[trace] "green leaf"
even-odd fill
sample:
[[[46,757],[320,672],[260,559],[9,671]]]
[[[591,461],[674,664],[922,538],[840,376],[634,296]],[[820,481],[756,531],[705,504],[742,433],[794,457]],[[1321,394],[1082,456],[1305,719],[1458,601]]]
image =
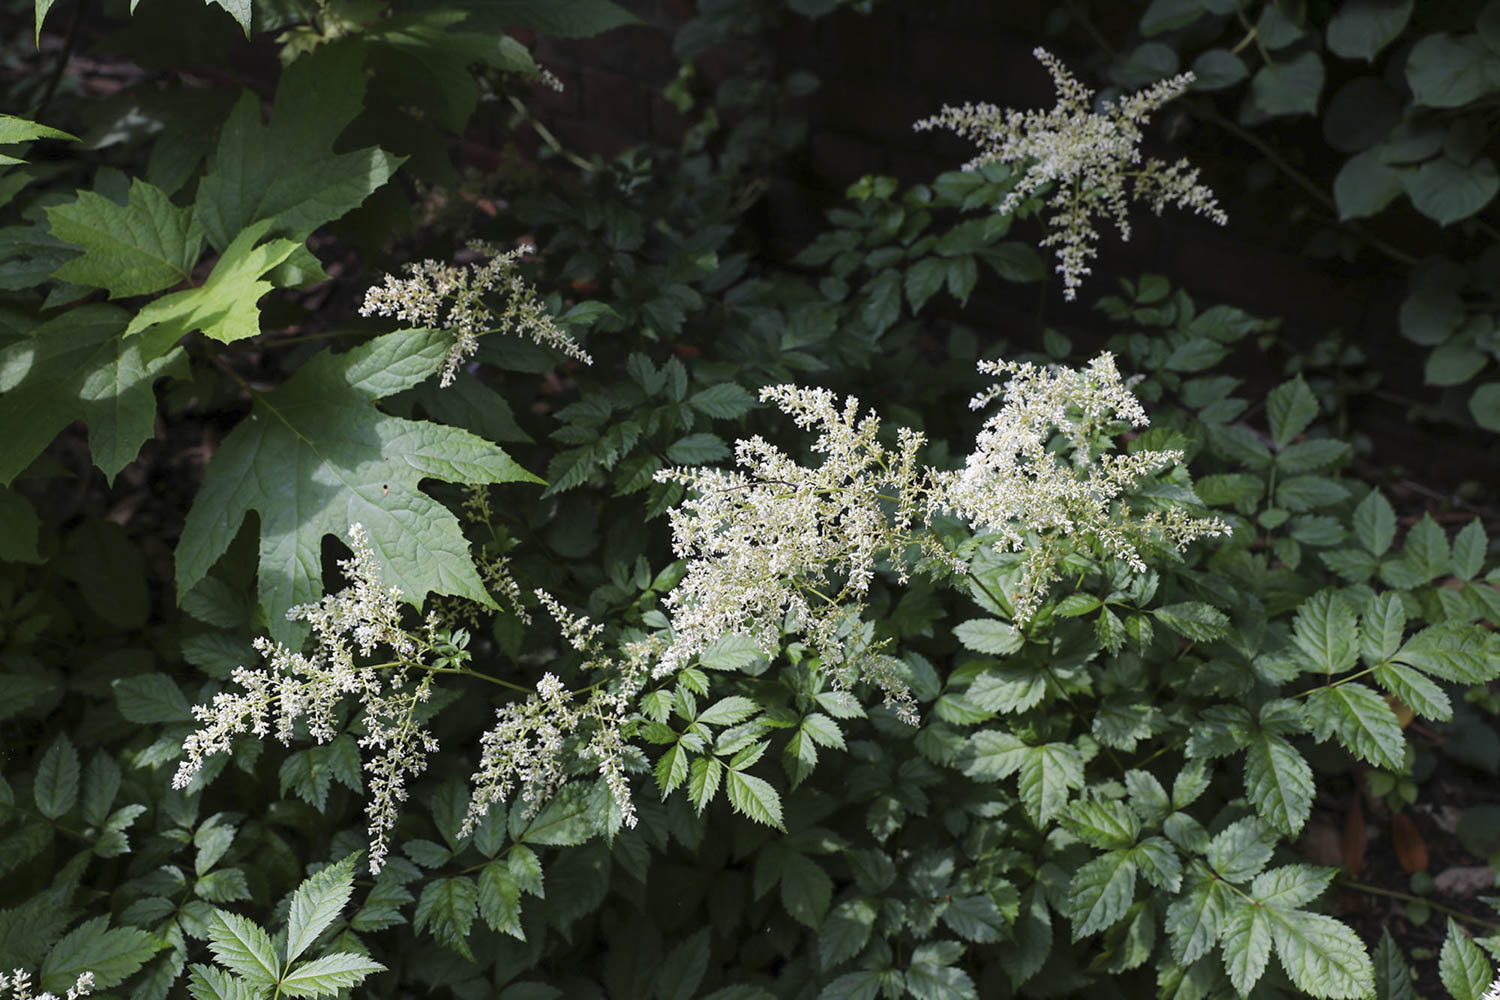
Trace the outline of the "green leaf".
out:
[[[254,224],[238,234],[224,251],[205,283],[200,287],[172,293],[147,304],[130,322],[125,332],[128,337],[160,326],[159,336],[175,341],[195,330],[225,344],[260,334],[260,315],[256,305],[259,299],[272,289],[271,282],[258,279],[265,273],[288,258],[300,245],[290,240],[276,239],[256,245],[271,223],[266,220]]]
[[[1246,794],[1261,816],[1277,829],[1291,837],[1298,834],[1308,818],[1315,789],[1311,767],[1283,736],[1260,731],[1252,740],[1246,756],[1244,777]]]
[[[385,966],[364,956],[351,953],[339,952],[326,955],[293,968],[278,984],[280,993],[293,997],[317,997],[334,994],[341,990],[357,985],[370,975],[385,970]]]
[[[1288,909],[1299,907],[1312,901],[1324,893],[1338,870],[1334,868],[1299,865],[1290,865],[1261,873],[1256,877],[1250,890],[1250,895],[1258,904]]]
[[[102,826],[109,814],[109,810],[117,795],[121,784],[122,774],[119,766],[109,754],[101,750],[95,753],[84,773],[81,814],[86,825],[93,826]]]
[[[467,6],[498,25],[532,28],[546,35],[567,38],[592,36],[622,26],[640,23],[640,19],[634,14],[610,0],[472,0]]]
[[[51,138],[65,139],[76,142],[81,140],[71,134],[33,121],[6,114],[0,114],[0,145],[8,145],[29,142],[36,139]]]
[[[512,833],[517,841],[536,845],[559,846],[575,846],[591,839],[598,831],[589,809],[590,787],[582,782],[570,782],[554,793],[544,809],[527,823],[521,816],[522,810],[512,811]]]
[[[131,927],[108,929],[108,916],[99,916],[85,922],[64,936],[48,953],[40,973],[40,984],[43,990],[61,994],[73,987],[79,975],[85,972],[94,972],[94,990],[104,991],[119,984],[135,973],[152,956],[166,944],[142,930]]]
[[[1405,742],[1400,725],[1389,705],[1374,691],[1360,683],[1346,682],[1333,687],[1316,688],[1307,700],[1307,718],[1318,740],[1325,740],[1332,734],[1337,734],[1340,742],[1359,758],[1391,771],[1404,772],[1404,754]]]
[[[1417,1000],[1413,987],[1410,968],[1387,928],[1382,928],[1382,934],[1373,956],[1373,970],[1375,978],[1375,1000]]]
[[[1224,964],[1233,985],[1240,995],[1246,995],[1263,974],[1269,959],[1272,942],[1269,916],[1264,908],[1246,903],[1236,901],[1225,924],[1221,941]]]
[[[1329,23],[1326,32],[1327,46],[1339,56],[1349,59],[1361,59],[1372,63],[1375,55],[1396,38],[1406,26],[1414,6],[1414,0],[1345,0]]]
[[[1341,221],[1369,217],[1377,214],[1405,190],[1401,171],[1383,162],[1378,148],[1361,152],[1347,160],[1336,175],[1333,186],[1334,197]]]
[[[1134,897],[1137,866],[1129,850],[1114,850],[1092,860],[1079,869],[1070,882],[1068,900],[1068,916],[1073,925],[1073,938],[1076,942],[1089,934],[1111,927],[1123,917]]]
[[[1488,382],[1475,389],[1468,402],[1468,408],[1476,423],[1487,430],[1500,433],[1500,382]]]
[[[1227,920],[1229,903],[1235,898],[1225,884],[1219,880],[1200,877],[1188,891],[1169,904],[1164,925],[1170,937],[1173,955],[1180,964],[1190,965],[1209,952],[1222,935]]]
[[[359,854],[352,854],[335,864],[326,867],[300,884],[293,894],[290,905],[287,929],[286,960],[290,962],[298,958],[337,917],[352,896],[354,864]]]
[[[1441,981],[1454,1000],[1479,1000],[1487,990],[1491,980],[1491,970],[1483,952],[1450,917],[1447,924],[1447,933],[1439,955],[1438,970]]]
[[[743,721],[758,712],[760,707],[754,700],[741,696],[727,696],[700,712],[696,720],[700,723],[721,726],[731,726]]]
[[[1319,410],[1318,401],[1300,374],[1296,378],[1280,384],[1267,394],[1267,412],[1274,445],[1278,451],[1283,449],[1305,430],[1318,415]]]
[[[818,951],[823,968],[830,969],[856,956],[868,943],[878,912],[877,904],[871,899],[858,898],[839,903],[822,923],[818,936]]]
[[[1163,837],[1149,837],[1132,849],[1132,855],[1140,867],[1141,873],[1152,886],[1174,893],[1180,889],[1182,874],[1182,863],[1175,848]]]
[[[731,770],[727,772],[726,789],[730,803],[736,811],[759,823],[783,829],[781,800],[779,795],[769,783],[759,777],[738,771]]]
[[[1050,743],[1027,748],[1019,767],[1018,786],[1023,805],[1035,824],[1041,828],[1067,805],[1068,790],[1083,787],[1083,762],[1076,747],[1063,743]]]
[[[1436,684],[1424,675],[1408,667],[1395,663],[1381,663],[1374,668],[1374,679],[1385,689],[1396,696],[1419,716],[1437,721],[1450,721],[1453,716],[1452,706],[1447,694]]]
[[[1355,613],[1335,590],[1325,589],[1314,595],[1299,606],[1293,626],[1293,642],[1318,670],[1328,673],[1340,673],[1353,667],[1357,659],[1360,640]]]
[[[1272,116],[1316,113],[1319,98],[1324,80],[1324,70],[1321,60],[1315,51],[1305,51],[1299,55],[1265,66],[1256,73],[1251,83],[1251,95],[1256,107],[1266,114]]]
[[[0,485],[7,485],[32,463],[58,432],[80,417],[88,424],[90,448],[96,463],[110,481],[133,458],[143,442],[153,434],[156,406],[152,384],[185,356],[154,336],[126,344],[120,340],[126,315],[114,306],[86,305],[69,310],[0,349],[0,426],[6,427],[7,445],[0,453]]]
[[[1404,607],[1398,595],[1388,592],[1378,596],[1367,605],[1360,629],[1360,655],[1366,666],[1373,666],[1392,657],[1400,647],[1406,624],[1406,617]]]
[[[1228,634],[1229,619],[1224,613],[1209,605],[1199,602],[1185,602],[1161,607],[1150,610],[1156,619],[1176,633],[1196,642],[1208,642]]]
[[[440,944],[462,955],[470,961],[476,961],[467,940],[477,910],[478,892],[474,880],[466,877],[448,877],[431,882],[425,887],[418,901],[413,920],[413,927],[418,932],[430,928],[432,937]]]
[[[188,701],[174,681],[163,674],[143,674],[114,680],[111,684],[119,710],[128,721],[140,724],[171,723],[189,721],[193,718]]]
[[[1020,649],[1024,642],[1024,636],[1008,623],[993,619],[971,619],[960,624],[953,629],[953,634],[968,649],[992,655],[1006,655]]]
[[[707,970],[712,948],[711,931],[705,926],[683,941],[666,956],[656,976],[654,1000],[692,1000],[699,995],[698,989]]]
[[[914,315],[919,313],[922,307],[942,285],[945,279],[947,263],[944,259],[937,257],[925,257],[917,262],[906,271],[904,279],[904,290]]]
[[[270,127],[262,123],[259,96],[244,92],[222,127],[207,173],[197,187],[196,216],[212,246],[224,252],[235,238],[259,220],[270,220],[270,233],[300,243],[319,226],[343,216],[388,180],[403,160],[372,146],[345,153],[332,153],[332,145],[363,107],[366,78],[362,68],[363,46],[350,42],[333,42],[297,59],[280,76]]]
[[[1336,1000],[1362,1000],[1374,991],[1374,971],[1363,944],[1350,928],[1334,918],[1319,914],[1268,907],[1263,911],[1267,916],[1280,963],[1298,989],[1314,996]]]
[[[1245,882],[1260,872],[1270,858],[1275,842],[1268,828],[1258,819],[1252,817],[1236,821],[1211,839],[1206,852],[1206,860],[1212,869],[1225,879],[1235,883]]]
[[[1354,510],[1354,523],[1355,536],[1367,550],[1377,557],[1388,551],[1394,539],[1396,530],[1396,519],[1394,509],[1378,490],[1372,489]]]
[[[722,382],[701,390],[690,397],[689,402],[692,407],[710,417],[717,419],[732,419],[741,416],[755,406],[755,397],[740,386],[731,382]]]
[[[251,895],[246,877],[242,869],[236,868],[227,868],[210,872],[196,880],[193,890],[195,895],[209,902],[220,903],[249,899]]]
[[[195,963],[190,967],[188,991],[195,1000],[257,1000],[265,994],[265,988],[252,986],[244,980],[217,968]]]
[[[740,634],[729,633],[722,636],[699,656],[698,664],[707,669],[727,671],[737,671],[753,665],[764,657],[765,653],[753,639]]]
[[[715,757],[701,757],[693,760],[690,770],[688,793],[696,811],[701,813],[717,792],[719,787],[724,767]]]
[[[1456,38],[1444,32],[1423,37],[1412,49],[1406,60],[1405,73],[1415,103],[1434,108],[1449,108],[1463,106],[1495,90],[1497,58],[1476,35],[1464,35]]]
[[[128,203],[122,206],[98,193],[80,190],[75,201],[46,208],[53,237],[83,248],[83,256],[68,260],[53,273],[58,279],[109,290],[110,298],[147,294],[189,280],[201,248],[203,233],[194,220],[192,209],[175,207],[165,193],[138,177],[131,184]]]
[[[320,553],[324,534],[346,537],[351,523],[364,525],[385,585],[399,588],[404,599],[419,606],[429,593],[451,593],[490,607],[494,604],[479,578],[455,516],[416,487],[423,478],[479,484],[535,480],[499,448],[457,428],[389,417],[372,404],[432,373],[441,363],[448,338],[432,331],[408,330],[386,335],[340,355],[320,354],[307,361],[286,384],[257,398],[252,413],[218,446],[185,523],[177,550],[177,593],[190,591],[228,547],[248,511],[257,511],[260,522],[259,597],[273,637],[286,643],[305,633],[305,626],[284,620],[288,608],[317,601],[321,591]]]
[[[493,861],[483,868],[478,877],[478,910],[486,924],[493,930],[507,934],[519,940],[527,940],[520,921],[521,911],[521,889],[510,872],[507,863],[503,861]]]
[[[1488,537],[1480,520],[1476,517],[1461,530],[1454,540],[1451,554],[1453,575],[1464,581],[1471,581],[1482,572],[1488,547]]]
[[[79,757],[66,733],[59,733],[38,763],[34,788],[34,798],[38,809],[44,817],[55,820],[61,817],[73,808],[78,798],[80,771]]]
[[[722,460],[730,454],[729,449],[717,435],[705,432],[686,435],[667,447],[666,456],[669,461],[678,465],[698,465]]]
[[[815,931],[820,927],[828,911],[834,887],[833,881],[820,865],[805,855],[786,851],[781,859],[780,884],[781,898],[787,913],[800,923]],[[731,789],[735,772],[731,771]]]
[[[279,977],[280,967],[275,947],[266,932],[247,918],[215,908],[208,924],[209,948],[218,962],[256,986],[271,986]]]
[[[1489,204],[1500,189],[1500,176],[1493,161],[1482,155],[1465,164],[1446,156],[1440,156],[1421,165],[1417,170],[1403,174],[1404,187],[1414,206],[1425,215],[1445,226],[1476,214]],[[1497,72],[1500,72],[1500,60],[1497,60]]]
[[[1248,77],[1249,71],[1240,57],[1227,49],[1217,48],[1204,51],[1197,56],[1190,68],[1195,77],[1192,89],[1205,91],[1220,90],[1235,85]]]
[[[1395,659],[1444,680],[1466,684],[1484,684],[1500,675],[1500,636],[1469,623],[1447,622],[1431,626],[1412,636],[1396,654]]]
[[[1086,843],[1098,849],[1123,849],[1133,846],[1140,833],[1140,824],[1134,813],[1118,800],[1080,800],[1070,805],[1061,818],[1067,828]]]

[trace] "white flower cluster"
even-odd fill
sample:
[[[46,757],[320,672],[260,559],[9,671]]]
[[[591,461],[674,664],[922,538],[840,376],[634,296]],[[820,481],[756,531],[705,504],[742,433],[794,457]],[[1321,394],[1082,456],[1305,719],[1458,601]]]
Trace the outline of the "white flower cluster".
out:
[[[439,384],[445,388],[453,383],[459,366],[478,350],[478,337],[495,329],[526,336],[588,365],[593,361],[572,337],[558,327],[534,289],[516,272],[519,258],[535,250],[525,243],[506,253],[481,240],[468,243],[469,250],[490,258],[486,264],[448,265],[431,259],[405,265],[406,279],[387,274],[382,285],[369,288],[359,314],[389,316],[413,326],[447,329],[455,334],[456,340],[445,357]],[[485,295],[498,291],[506,302],[498,316],[486,303]]]
[[[1054,80],[1059,102],[1051,111],[1017,111],[983,103],[944,107],[939,114],[914,123],[917,130],[944,127],[979,144],[981,153],[963,166],[966,171],[996,161],[1017,166],[1025,171],[998,210],[1012,211],[1030,194],[1049,182],[1057,185],[1049,206],[1053,211],[1048,223],[1053,232],[1040,245],[1055,246],[1067,299],[1074,299],[1083,275],[1091,273],[1086,261],[1095,256],[1098,236],[1092,221],[1095,214],[1109,214],[1125,240],[1130,238],[1125,181],[1134,180],[1134,198],[1148,202],[1158,215],[1168,203],[1205,215],[1221,225],[1228,221],[1210,189],[1198,182],[1198,173],[1185,159],[1171,165],[1154,158],[1141,163],[1141,130],[1153,112],[1185,91],[1195,78],[1191,72],[1165,79],[1108,107],[1102,114],[1092,111],[1093,91],[1082,85],[1047,51],[1038,47],[1033,54],[1045,65]]]
[[[922,435],[902,428],[894,450],[878,442],[879,418],[858,416],[859,402],[851,397],[839,408],[831,391],[782,385],[762,389],[761,400],[774,402],[802,428],[819,430],[811,450],[825,456],[818,467],[806,468],[758,436],[736,442],[736,460],[745,472],[697,468],[661,470],[655,479],[681,483],[693,489],[689,498],[669,513],[676,555],[689,561],[686,575],[665,601],[672,612],[673,641],[654,669],[658,678],[677,671],[724,634],[738,631],[754,639],[770,655],[778,646],[786,619],[812,643],[837,685],[848,687],[863,674],[882,687],[888,700],[908,715],[915,710],[903,685],[874,648],[854,663],[846,662],[844,638],[858,616],[849,616],[849,602],[861,603],[881,558],[890,559],[904,580],[907,569],[899,554],[916,539],[909,531]]]
[[[1486,991],[1480,998],[1480,1000],[1500,1000],[1500,978],[1496,978],[1491,984]]]
[[[364,734],[359,746],[379,752],[363,766],[370,773],[369,833],[371,837],[370,870],[378,873],[388,850],[388,836],[406,794],[406,779],[425,769],[427,756],[438,749],[436,740],[412,721],[414,709],[429,698],[431,676],[408,685],[408,669],[419,664],[419,644],[400,624],[399,590],[383,588],[378,564],[362,525],[354,524],[349,534],[353,557],[340,563],[351,585],[312,604],[290,609],[288,619],[308,621],[316,638],[317,650],[309,656],[260,636],[254,644],[267,663],[262,669],[237,668],[230,676],[244,693],[221,692],[210,704],[192,707],[200,728],[185,739],[183,758],[172,782],[174,788],[186,788],[211,754],[230,752],[232,738],[247,731],[262,739],[273,731],[282,744],[290,744],[297,720],[304,720],[312,739],[323,744],[338,735],[332,711],[346,695],[355,695],[363,711]],[[368,658],[377,647],[389,648],[396,659],[374,666],[358,666],[355,655]]]
[[[589,688],[585,697],[566,689],[556,675],[545,673],[530,696],[497,709],[495,725],[481,737],[481,760],[471,780],[475,786],[460,835],[467,835],[488,812],[492,804],[508,800],[519,785],[520,800],[528,815],[535,812],[566,781],[564,739],[578,732],[588,736],[577,756],[595,761],[627,826],[635,826],[637,818],[623,759],[627,750],[621,727],[634,710],[636,697],[650,673],[650,662],[657,650],[653,643],[626,643],[622,662],[604,655],[597,640],[602,626],[570,613],[546,591],[536,590],[536,596],[557,621],[570,645],[588,656],[585,667],[599,672],[607,679]]]
[[[30,973],[21,969],[16,969],[8,976],[0,971],[0,992],[11,989],[11,1000],[59,1000],[53,993],[47,991],[34,997],[31,992]],[[92,992],[95,976],[92,970],[79,975],[74,986],[66,991],[65,1000],[75,1000],[88,995]]]
[[[974,409],[1002,399],[1002,407],[986,421],[961,469],[947,472],[916,463],[923,436],[902,427],[893,449],[879,443],[879,418],[858,416],[858,402],[850,397],[841,409],[829,391],[776,385],[761,392],[803,427],[820,431],[811,449],[824,457],[817,467],[804,467],[757,436],[737,443],[736,458],[743,471],[667,468],[655,478],[691,486],[693,495],[670,513],[675,552],[689,563],[682,581],[667,599],[674,638],[654,670],[657,677],[671,674],[728,632],[746,633],[770,653],[779,644],[784,623],[807,637],[841,688],[861,679],[874,682],[905,715],[911,707],[892,664],[875,646],[853,650],[849,641],[874,572],[883,559],[903,581],[913,554],[931,555],[957,573],[967,569],[928,529],[936,513],[953,512],[999,551],[1029,551],[1021,582],[1011,601],[1017,626],[1034,615],[1068,539],[1092,540],[1108,555],[1145,569],[1133,540],[1161,536],[1174,545],[1230,531],[1221,519],[1192,517],[1179,508],[1137,519],[1117,499],[1145,476],[1182,460],[1181,452],[1144,450],[1125,457],[1104,451],[1100,438],[1117,421],[1143,426],[1147,416],[1120,377],[1111,355],[1103,354],[1082,371],[1009,363],[981,363],[981,371],[1010,379],[974,397]],[[1066,458],[1050,446],[1058,433],[1072,448]]]

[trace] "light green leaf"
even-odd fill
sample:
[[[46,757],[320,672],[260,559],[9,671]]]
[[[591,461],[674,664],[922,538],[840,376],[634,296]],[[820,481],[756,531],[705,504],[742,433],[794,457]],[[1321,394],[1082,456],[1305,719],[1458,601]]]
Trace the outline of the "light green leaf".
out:
[[[1466,684],[1484,684],[1500,675],[1500,636],[1470,623],[1446,622],[1431,626],[1412,636],[1396,654],[1395,659],[1444,680]]]
[[[986,712],[1008,714],[1025,711],[1039,703],[1046,694],[1047,682],[1045,673],[1038,666],[1028,663],[1010,661],[991,667],[977,677],[965,693],[967,700]]]
[[[1367,606],[1360,628],[1360,655],[1366,666],[1373,666],[1392,657],[1400,647],[1406,624],[1405,610],[1400,598],[1394,593],[1388,592],[1378,596]]]
[[[1301,990],[1314,996],[1331,1000],[1361,1000],[1374,991],[1374,970],[1363,944],[1348,926],[1331,917],[1294,910],[1267,908],[1262,911],[1267,915],[1280,963],[1293,983]]]
[[[699,665],[707,669],[727,671],[739,671],[754,664],[765,656],[764,652],[754,640],[741,634],[729,633],[722,636],[700,655],[698,661]]]
[[[1450,917],[1448,921],[1446,936],[1439,955],[1438,971],[1444,986],[1454,1000],[1479,1000],[1486,991],[1491,981],[1491,970],[1483,952]]]
[[[81,140],[71,134],[58,129],[25,119],[6,114],[0,114],[0,145],[20,144],[38,139],[51,138],[65,139],[76,142]]]
[[[1339,869],[1333,868],[1322,868],[1304,865],[1289,865],[1261,873],[1256,877],[1250,890],[1250,897],[1258,903],[1283,909],[1290,909],[1302,906],[1322,895]]]
[[[758,712],[760,707],[754,700],[741,696],[728,696],[716,702],[701,712],[695,720],[699,723],[718,726],[731,726],[743,721]]]
[[[942,913],[942,922],[964,940],[976,943],[993,943],[1002,939],[1009,922],[991,897],[985,893],[952,898]]]
[[[111,298],[147,294],[189,280],[201,248],[203,233],[194,220],[192,209],[175,207],[165,192],[138,178],[131,183],[128,202],[124,207],[97,193],[79,190],[75,201],[46,208],[53,236],[84,249],[83,256],[68,260],[53,273],[57,278],[78,284],[107,288]]]
[[[1152,836],[1143,841],[1133,849],[1132,854],[1139,866],[1141,873],[1151,885],[1175,894],[1181,887],[1182,865],[1176,849],[1165,838]]]
[[[590,787],[582,782],[570,782],[555,792],[543,810],[528,822],[522,816],[522,810],[513,810],[511,820],[512,834],[519,843],[553,846],[575,846],[589,840],[598,832],[589,807]]]
[[[207,172],[199,183],[196,204],[197,219],[213,246],[222,251],[255,221],[270,220],[270,235],[284,236],[299,244],[320,225],[342,217],[388,180],[403,160],[372,146],[345,153],[332,153],[331,147],[363,106],[365,81],[362,65],[363,48],[357,44],[334,42],[297,59],[281,74],[270,126],[262,124],[259,97],[246,91],[224,124]]]
[[[701,813],[717,792],[721,781],[723,766],[715,757],[700,757],[693,761],[690,770],[688,794],[696,810]]]
[[[265,995],[267,987],[254,987],[242,979],[215,967],[195,963],[190,967],[188,991],[195,1000],[256,1000]]]
[[[1295,837],[1306,822],[1315,790],[1310,766],[1283,736],[1261,731],[1253,738],[1247,753],[1244,776],[1246,794],[1261,816],[1283,833]]]
[[[1396,663],[1381,663],[1374,668],[1374,679],[1388,691],[1396,696],[1419,716],[1437,721],[1450,721],[1452,717],[1452,706],[1447,694],[1436,684],[1424,675],[1406,666]]]
[[[293,894],[290,905],[287,929],[286,960],[290,962],[298,958],[337,917],[349,900],[352,894],[354,864],[359,855],[355,853],[332,865],[326,867],[301,883]]]
[[[213,340],[228,343],[260,334],[260,315],[256,305],[259,299],[272,289],[271,282],[259,279],[262,275],[289,257],[300,245],[289,240],[275,239],[256,246],[271,223],[264,219],[240,232],[228,246],[202,286],[169,294],[147,304],[130,322],[125,332],[127,337],[161,326],[160,335],[174,341],[198,329]]]
[[[1414,0],[1345,0],[1329,23],[1326,32],[1327,46],[1339,56],[1349,59],[1362,59],[1369,62],[1405,28],[1414,7]]]
[[[961,623],[953,629],[953,634],[968,649],[992,655],[1006,655],[1016,651],[1023,645],[1024,637],[1010,624],[994,619],[973,619]]]
[[[385,970],[385,966],[362,955],[344,952],[339,952],[322,956],[292,969],[278,984],[279,993],[293,997],[318,997],[335,994],[340,990],[357,985],[370,975]]]
[[[1121,849],[1133,846],[1140,833],[1140,821],[1120,800],[1080,800],[1071,804],[1061,817],[1062,821],[1074,835],[1097,849]]]
[[[478,484],[536,480],[497,447],[460,429],[386,416],[372,404],[436,371],[446,350],[447,337],[434,331],[406,330],[383,336],[340,355],[320,354],[307,361],[287,383],[257,398],[252,411],[218,447],[189,513],[177,549],[177,591],[184,594],[200,581],[234,538],[246,514],[254,509],[260,516],[259,597],[274,639],[296,641],[306,627],[284,620],[288,608],[316,601],[321,593],[320,553],[323,535],[346,536],[352,522],[364,525],[385,585],[399,588],[404,600],[420,605],[429,593],[448,593],[492,606],[454,515],[416,488],[423,478]]]
[[[738,812],[760,823],[782,829],[782,809],[780,796],[768,782],[753,775],[730,769],[726,779],[726,791],[732,807]]]
[[[493,930],[507,934],[519,940],[527,940],[520,922],[521,906],[521,889],[513,877],[505,861],[493,861],[483,868],[478,877],[478,910],[487,925]]]
[[[1218,941],[1225,927],[1230,902],[1235,897],[1221,880],[1200,877],[1188,891],[1169,904],[1164,925],[1170,937],[1173,955],[1180,964],[1190,965],[1209,952]]]
[[[1068,916],[1073,925],[1073,938],[1076,942],[1089,934],[1111,927],[1123,917],[1134,896],[1137,866],[1129,850],[1114,850],[1094,859],[1078,870],[1070,882],[1068,900]]]
[[[1272,942],[1270,920],[1264,908],[1236,900],[1231,910],[1222,935],[1222,950],[1225,967],[1231,981],[1240,995],[1246,995],[1262,976],[1269,959]]]
[[[429,927],[433,938],[440,944],[462,955],[471,962],[476,961],[467,940],[477,910],[478,892],[473,879],[461,876],[444,878],[430,882],[419,897],[413,920],[413,928],[419,932]]]
[[[1316,688],[1307,700],[1308,720],[1319,740],[1324,740],[1336,733],[1341,743],[1359,758],[1389,770],[1400,772],[1404,770],[1404,752],[1405,742],[1400,725],[1389,705],[1374,691],[1360,683],[1346,682],[1333,687]]]
[[[96,991],[107,990],[119,984],[135,973],[152,956],[166,944],[142,930],[129,927],[108,929],[108,916],[99,916],[85,922],[64,936],[48,953],[40,973],[40,984],[43,990],[61,994],[73,987],[79,975],[89,971],[94,972],[94,987]]]
[[[1423,164],[1417,170],[1402,174],[1404,186],[1414,206],[1425,215],[1445,226],[1474,215],[1488,205],[1500,189],[1500,175],[1490,157],[1480,156],[1465,164],[1446,156],[1440,156]],[[1500,59],[1496,59],[1496,71],[1500,73]]]
[[[61,817],[74,807],[78,798],[80,771],[79,757],[65,731],[55,738],[38,764],[34,787],[34,798],[38,809],[44,817],[55,820]]]
[[[275,947],[265,931],[245,917],[215,908],[208,924],[209,948],[219,963],[257,986],[271,986],[279,978],[280,968]]]
[[[1276,839],[1263,822],[1256,818],[1252,817],[1236,821],[1210,840],[1206,853],[1206,859],[1211,868],[1223,878],[1234,883],[1245,882],[1260,872],[1270,858]]]
[[[1027,812],[1037,826],[1042,827],[1066,806],[1069,789],[1083,788],[1083,762],[1076,747],[1063,743],[1049,743],[1040,746],[1028,747],[1020,765],[1018,780],[1018,790]]]
[[[111,481],[153,433],[156,408],[152,384],[183,359],[182,351],[154,336],[126,343],[120,341],[126,314],[111,305],[85,305],[71,309],[30,331],[28,335],[0,349],[0,426],[6,427],[7,445],[0,453],[0,485],[7,485],[35,459],[61,430],[81,416],[88,425],[90,448],[96,463]]]
[[[1451,553],[1453,574],[1460,579],[1466,581],[1472,580],[1483,570],[1488,544],[1488,538],[1480,519],[1476,517],[1461,530],[1454,540]]]

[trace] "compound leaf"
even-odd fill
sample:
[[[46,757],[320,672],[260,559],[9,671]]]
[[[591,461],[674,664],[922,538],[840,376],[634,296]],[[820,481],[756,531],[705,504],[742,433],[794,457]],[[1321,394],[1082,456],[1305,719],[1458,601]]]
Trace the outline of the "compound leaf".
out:
[[[291,962],[301,955],[340,913],[352,894],[353,868],[357,853],[321,870],[300,884],[293,894],[290,904],[287,933],[286,960]]]

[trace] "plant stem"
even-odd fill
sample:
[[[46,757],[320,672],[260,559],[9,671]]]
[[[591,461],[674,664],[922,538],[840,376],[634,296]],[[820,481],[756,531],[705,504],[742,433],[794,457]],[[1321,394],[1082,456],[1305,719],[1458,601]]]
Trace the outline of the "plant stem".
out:
[[[1476,917],[1432,900],[1413,894],[1370,885],[1339,877],[1337,884],[1346,888],[1369,894],[1387,897],[1413,903],[1420,903],[1451,916],[1457,920],[1496,931],[1500,931],[1500,924]]]
[[[38,120],[55,95],[80,35],[84,9],[89,0],[76,0],[71,13],[64,44],[58,55],[58,60],[43,92],[29,116],[33,120]]]

